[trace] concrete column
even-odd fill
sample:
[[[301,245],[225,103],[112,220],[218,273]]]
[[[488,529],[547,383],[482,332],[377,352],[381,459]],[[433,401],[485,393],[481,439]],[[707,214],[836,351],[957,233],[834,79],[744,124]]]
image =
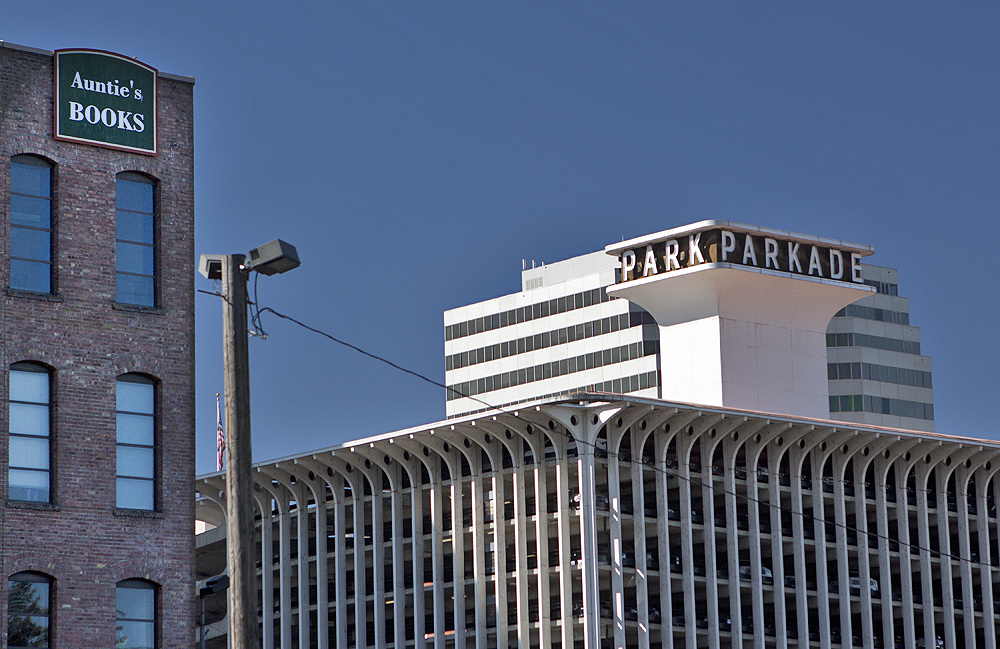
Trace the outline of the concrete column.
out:
[[[881,599],[882,625],[882,638],[884,644],[895,643],[895,623],[892,606],[894,591],[894,586],[892,582],[892,573],[894,568],[902,571],[902,566],[893,566],[891,560],[891,552],[888,539],[889,534],[888,523],[888,506],[886,494],[886,483],[887,461],[880,456],[873,459],[875,481],[874,487],[876,498],[876,520],[878,539],[879,588]],[[898,490],[896,506],[899,505]]]
[[[776,637],[777,649],[787,649],[787,625],[784,573],[784,558],[783,549],[784,537],[782,533],[782,504],[779,481],[780,462],[784,448],[784,439],[780,447],[773,440],[767,444],[768,474],[767,493],[769,518],[771,529],[771,556]]]
[[[414,459],[409,464],[412,488],[411,499],[411,520],[414,604],[414,629],[415,641],[418,646],[425,644],[426,627],[425,622],[425,592],[424,585],[426,578],[424,568],[424,558],[425,550],[423,524],[423,489],[421,473],[422,461]]]
[[[619,471],[619,465],[616,451],[620,436],[614,435],[609,431],[607,435],[608,439],[609,459],[607,465],[608,493],[610,520],[610,542],[609,547],[611,567],[611,610],[614,641],[616,649],[623,649],[625,644],[624,623],[624,611],[622,561],[621,555],[623,551]],[[600,471],[600,463],[595,462],[595,467]]]
[[[936,470],[934,471],[935,495],[937,502],[936,512],[940,553],[938,572],[940,576],[944,614],[943,622],[944,626],[944,639],[947,646],[956,646],[955,618],[952,565],[950,557],[952,550],[950,542],[950,528],[948,512],[947,491],[948,471],[936,460],[932,465]],[[933,641],[936,636],[925,636],[927,639]]]
[[[375,633],[375,647],[384,647],[387,641],[386,632],[386,619],[385,564],[385,555],[383,521],[384,513],[382,474],[380,469],[374,468],[367,474],[372,482],[372,526],[373,560],[372,566],[374,598],[373,602]]]
[[[693,543],[691,514],[692,510],[690,460],[690,453],[692,438],[689,434],[679,432],[676,437],[677,443],[678,468],[677,469],[679,494],[682,576],[681,580],[684,600],[685,640],[686,649],[697,649]]]
[[[535,528],[539,630],[539,646],[544,647],[551,646],[550,581],[549,555],[548,498],[547,477],[544,441],[547,434],[536,427],[530,443],[532,447],[534,460]]]
[[[851,449],[853,453],[852,462],[853,474],[844,478],[854,481],[854,497],[853,510],[855,517],[858,559],[858,574],[860,582],[859,596],[861,601],[861,625],[860,633],[865,649],[874,649],[874,631],[872,615],[872,593],[870,587],[871,578],[868,537],[867,495],[866,491],[865,474],[866,466],[863,453],[856,449]]]
[[[570,518],[573,514],[572,505],[570,498],[569,459],[566,455],[567,445],[565,443],[557,445],[558,461],[556,467],[557,495],[557,530],[560,561],[559,572],[561,619],[561,638],[563,647],[572,647],[574,643],[574,628],[576,621],[573,611],[572,590],[572,576],[573,572],[572,561]]]
[[[367,647],[367,596],[365,584],[365,578],[367,567],[365,544],[363,478],[359,476],[351,483],[354,529],[354,555],[355,569],[354,573],[355,585],[355,611],[356,647]]]
[[[728,566],[727,570],[729,586],[730,608],[731,633],[734,639],[734,645],[742,645],[742,605],[741,601],[739,567],[740,562],[736,496],[737,490],[735,475],[735,460],[739,445],[738,440],[733,440],[731,436],[727,436],[723,443],[725,468],[724,473],[726,517],[726,525],[729,532],[726,542]],[[747,477],[749,480],[750,470],[747,466]]]
[[[347,561],[345,532],[346,528],[346,516],[344,478],[335,473],[332,483],[334,495],[335,569],[335,605],[336,641],[338,649],[347,649],[347,592],[346,588],[347,576]]]
[[[296,557],[297,563],[298,615],[299,634],[298,641],[299,649],[310,649],[310,620],[309,611],[310,607],[309,530],[308,489],[300,479],[295,486],[297,536],[298,536]]]
[[[904,603],[914,602],[913,567],[911,549],[910,528],[910,518],[915,515],[909,504],[909,494],[907,490],[907,478],[912,465],[906,460],[897,460],[895,464],[895,470],[897,502],[897,527],[899,535],[901,572],[901,598]],[[915,610],[912,606],[902,611],[904,646],[915,646]],[[919,575],[916,576],[919,584]]]
[[[484,452],[478,446],[474,446],[473,459],[470,464],[472,470],[471,491],[473,554],[473,566],[475,597],[475,629],[476,649],[484,649],[488,646],[487,635],[487,617],[485,559],[487,540],[484,518],[484,495],[483,484],[484,478],[479,474],[482,463],[480,453]]]
[[[582,581],[585,614],[584,623],[584,649],[600,649],[600,620],[598,571],[595,496],[595,465],[592,442],[584,442],[579,450],[579,470],[580,518],[582,541],[581,547],[583,564]]]
[[[813,521],[805,521],[802,488],[802,474],[803,462],[809,452],[803,452],[798,445],[789,449],[790,457],[789,461],[793,536],[792,540],[795,577],[795,593],[797,629],[799,638],[799,646],[808,645],[810,630],[807,585],[806,550],[804,529],[806,524],[815,526]],[[818,593],[821,598],[825,596]]]
[[[936,637],[933,582],[933,569],[930,555],[929,520],[926,488],[928,475],[927,465],[922,462],[915,467],[916,475],[916,486],[918,543],[920,547],[919,556],[921,587],[923,603],[923,638],[932,647]]]
[[[670,649],[674,647],[672,628],[673,612],[672,608],[671,565],[668,512],[668,470],[665,465],[665,458],[670,436],[658,427],[654,430],[655,458],[657,470],[656,483],[656,497],[658,554],[660,585],[660,605],[662,622],[661,637],[662,646]]]
[[[269,493],[265,491],[263,495],[255,497],[261,512],[261,571],[262,621],[263,630],[262,637],[264,649],[274,649],[274,637],[273,622],[274,618],[273,577],[274,564],[273,557],[273,523],[270,504],[271,500]]]
[[[975,617],[973,595],[973,572],[970,558],[971,554],[968,496],[969,480],[970,476],[965,467],[961,467],[956,470],[956,478],[957,524],[959,547],[951,549],[958,552],[960,559],[957,567],[961,575],[963,610],[963,621],[964,633],[967,643],[975,639]]]
[[[402,484],[403,472],[397,459],[391,468],[391,480],[394,488],[391,499],[392,532],[393,590],[394,621],[393,630],[393,640],[396,647],[403,647],[405,642],[406,593],[405,582],[405,540],[403,527],[404,511],[404,490]],[[412,493],[412,484],[408,491]]]
[[[445,614],[444,610],[445,594],[443,567],[444,558],[443,553],[443,513],[442,490],[439,458],[433,455],[429,465],[431,481],[431,488],[430,501],[432,525],[432,544],[431,548],[432,566],[432,590],[434,629],[434,648],[439,649],[444,649],[445,643]]]
[[[321,495],[317,499],[315,511],[316,521],[316,547],[317,601],[317,640],[320,647],[330,647],[329,630],[328,555],[327,520],[327,506],[325,496],[325,490],[321,487]]]
[[[464,551],[465,545],[463,485],[461,473],[461,463],[458,457],[458,452],[452,450],[449,459],[449,469],[452,480],[450,488],[451,500],[453,567],[453,592],[455,643],[455,647],[465,647],[465,630],[466,626],[465,615],[465,562]]]
[[[635,553],[635,583],[638,624],[638,648],[649,649],[648,572],[646,561],[646,524],[642,453],[645,439],[639,423],[632,425],[630,453],[632,460],[629,466],[630,479],[632,484],[633,531],[632,540]]]
[[[996,615],[994,609],[992,565],[993,554],[997,553],[990,541],[990,522],[987,497],[990,486],[990,480],[993,474],[983,469],[976,471],[976,490],[979,543],[979,552],[980,562],[978,566],[983,604],[983,623],[986,649],[996,649],[997,643]]]
[[[810,467],[812,478],[811,501],[813,505],[814,544],[816,555],[817,571],[817,594],[820,642],[821,649],[830,649],[831,644],[830,629],[829,584],[827,572],[827,556],[823,485],[823,472],[826,456],[821,450],[814,448],[810,454]]]
[[[495,591],[495,595],[497,642],[498,649],[507,649],[509,642],[507,600],[506,554],[507,526],[505,515],[505,506],[506,492],[502,455],[502,443],[498,442],[495,447],[496,451],[491,458],[494,470],[493,479],[493,512]]]
[[[525,507],[525,470],[523,466],[523,452],[522,441],[519,436],[514,436],[512,443],[515,450],[513,454],[514,472],[512,476],[512,483],[514,506],[514,518],[515,582],[517,613],[517,632],[518,642],[521,647],[529,647],[529,619],[528,612],[529,602],[526,549],[527,543],[527,525]]]
[[[840,630],[843,643],[850,645],[852,637],[852,623],[849,578],[850,569],[848,555],[846,525],[846,500],[844,487],[846,458],[842,452],[831,452],[833,469],[833,500],[835,523],[835,536],[836,546],[835,553],[837,564],[838,595],[840,603]]]

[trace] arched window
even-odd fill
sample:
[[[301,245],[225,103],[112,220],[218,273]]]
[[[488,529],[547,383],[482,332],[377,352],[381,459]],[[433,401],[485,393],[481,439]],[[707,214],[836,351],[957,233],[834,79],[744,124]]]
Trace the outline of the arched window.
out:
[[[156,274],[154,206],[155,182],[143,175],[131,172],[124,172],[117,175],[116,190],[116,302],[149,307],[155,306],[155,278]]]
[[[156,586],[152,583],[137,579],[129,579],[117,583],[116,589],[116,649],[153,649],[158,646],[156,640]]]
[[[22,572],[11,576],[8,581],[8,620],[7,647],[11,649],[50,647],[51,636],[50,631],[50,612],[52,608],[52,580],[45,575],[29,572]]]
[[[11,217],[10,288],[42,293],[52,293],[52,165],[43,159],[28,155],[22,155],[11,158],[10,213]]]
[[[155,444],[156,411],[155,404],[155,382],[150,378],[136,374],[126,374],[118,377],[116,389],[117,455],[116,506],[123,509],[144,510],[154,510],[156,505],[155,490],[156,461]]]
[[[9,447],[8,498],[16,501],[51,502],[51,420],[50,391],[51,375],[46,367],[33,363],[20,362],[11,365],[9,376]]]

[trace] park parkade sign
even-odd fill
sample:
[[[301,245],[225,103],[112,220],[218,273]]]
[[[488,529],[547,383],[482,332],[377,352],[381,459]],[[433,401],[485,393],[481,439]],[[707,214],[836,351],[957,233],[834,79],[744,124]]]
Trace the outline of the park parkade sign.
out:
[[[773,233],[746,231],[735,229],[715,228],[694,232],[690,231],[656,241],[642,241],[641,245],[622,249],[623,243],[608,248],[618,248],[621,262],[621,283],[628,282],[707,264],[719,263],[787,273],[795,275],[863,284],[861,259],[866,256],[859,251],[827,245],[823,242],[781,237]]]
[[[107,52],[77,49],[55,51],[55,139],[88,144],[146,154],[157,154],[157,70],[133,59]]]

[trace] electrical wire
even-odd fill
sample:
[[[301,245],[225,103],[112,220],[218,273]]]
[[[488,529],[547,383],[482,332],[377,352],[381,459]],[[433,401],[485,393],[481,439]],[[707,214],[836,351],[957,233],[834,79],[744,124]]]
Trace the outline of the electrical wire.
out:
[[[658,466],[643,464],[643,466],[669,477],[674,477],[691,485],[710,489],[717,493],[739,499],[795,516],[799,516],[814,523],[814,531],[817,522],[827,526],[831,525],[855,533],[858,546],[862,545],[861,536],[869,538],[873,537],[902,546],[901,540],[869,531],[863,531],[856,527],[807,514],[745,494],[716,487],[696,478],[684,476],[678,472],[672,472]],[[261,308],[257,305],[254,319],[255,325],[262,333],[261,314],[271,313],[278,317],[289,321],[301,327],[400,371],[415,377],[432,385],[446,389],[461,398],[468,398],[487,407],[490,411],[517,416],[516,412],[511,411],[499,406],[495,406],[474,396],[466,395],[458,390],[361,348],[268,307]],[[972,566],[985,567],[992,571],[1000,571],[1000,567],[994,566],[983,561],[968,558],[915,544],[911,540],[907,545],[918,553],[925,551],[932,555],[940,555],[954,561],[968,563]],[[586,442],[576,438],[567,431],[562,434],[572,441],[600,451],[608,457],[613,457],[621,463],[631,464],[633,459],[600,447],[596,443]],[[594,393],[609,396],[609,401],[620,400],[624,395],[609,393]],[[256,281],[253,293],[256,301]],[[211,295],[219,295],[206,291],[199,291]],[[713,526],[714,524],[714,504],[713,506]],[[794,476],[800,480],[803,476]]]

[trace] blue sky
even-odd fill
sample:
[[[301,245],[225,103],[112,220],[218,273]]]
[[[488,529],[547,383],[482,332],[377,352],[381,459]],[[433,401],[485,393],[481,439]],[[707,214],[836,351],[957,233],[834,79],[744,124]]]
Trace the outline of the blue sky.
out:
[[[985,3],[734,3],[724,6],[678,3],[472,3],[36,2],[5,3],[0,12],[0,40],[47,49],[89,46],[133,56],[163,71],[195,77],[197,253],[242,252],[279,236],[297,246],[304,265],[289,274],[259,279],[259,302],[435,379],[443,380],[443,310],[519,290],[521,259],[553,261],[599,249],[612,242],[708,218],[733,220],[871,244],[877,251],[871,262],[899,268],[900,293],[911,299],[911,322],[921,327],[923,352],[933,358],[937,431],[1000,439],[994,409],[998,391],[1000,296],[996,281],[1000,202],[1000,7]],[[444,418],[444,392],[279,320],[265,316],[269,340],[251,340],[254,459],[273,458]],[[221,390],[221,308],[215,297],[197,296],[198,472],[214,470],[215,393]],[[211,283],[198,277],[195,286],[211,291]]]

